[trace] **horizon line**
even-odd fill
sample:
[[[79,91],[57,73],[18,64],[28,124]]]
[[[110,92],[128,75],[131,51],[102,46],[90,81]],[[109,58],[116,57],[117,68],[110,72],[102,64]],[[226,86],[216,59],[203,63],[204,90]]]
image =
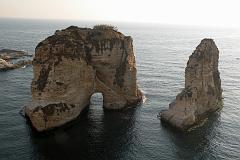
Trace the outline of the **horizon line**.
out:
[[[107,20],[103,20],[95,19],[97,20],[91,19],[66,19],[48,18],[43,18],[25,17],[1,17],[0,15],[0,19],[4,19],[19,20],[33,20],[38,21],[36,20],[43,21],[55,21],[76,22],[80,22],[101,23],[102,21],[103,25],[105,22],[106,24],[117,23],[138,24],[142,24],[146,25],[146,24],[150,25],[154,25],[173,26],[192,27],[194,27],[199,28],[197,27],[203,28],[201,27],[208,28],[221,28],[238,29],[239,31],[240,27],[238,26],[234,26],[216,25],[210,25],[192,24],[187,24],[169,23],[165,23],[154,21],[155,22],[133,21],[119,21]]]

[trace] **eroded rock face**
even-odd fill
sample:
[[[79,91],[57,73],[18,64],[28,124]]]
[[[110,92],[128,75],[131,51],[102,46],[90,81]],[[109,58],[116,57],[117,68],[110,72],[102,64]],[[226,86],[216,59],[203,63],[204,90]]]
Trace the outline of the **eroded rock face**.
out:
[[[104,108],[111,109],[119,109],[142,102],[142,94],[138,88],[136,77],[136,65],[132,42],[132,38],[114,30],[110,29],[100,29],[80,28],[72,26],[57,32],[38,44],[33,62],[34,77],[32,83],[32,102],[27,105],[25,109],[26,114],[30,119],[34,127],[39,131],[41,131],[60,126],[76,118],[85,107],[89,105],[92,94],[99,92],[103,94],[103,102]]]
[[[185,88],[182,92],[178,94],[175,100],[169,105],[169,109],[160,113],[161,120],[169,123],[173,126],[182,130],[187,129],[198,122],[205,115],[210,112],[216,111],[221,107],[222,97],[221,81],[218,69],[218,65],[219,53],[218,49],[216,45],[212,39],[203,39],[196,49],[190,57],[185,70]]]

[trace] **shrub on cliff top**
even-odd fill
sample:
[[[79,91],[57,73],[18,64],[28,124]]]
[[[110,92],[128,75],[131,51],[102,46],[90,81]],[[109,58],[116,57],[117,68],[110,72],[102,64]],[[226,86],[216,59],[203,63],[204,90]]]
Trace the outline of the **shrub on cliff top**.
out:
[[[95,25],[93,28],[93,29],[100,30],[111,30],[118,31],[118,28],[116,26],[104,24],[97,24],[99,25]]]

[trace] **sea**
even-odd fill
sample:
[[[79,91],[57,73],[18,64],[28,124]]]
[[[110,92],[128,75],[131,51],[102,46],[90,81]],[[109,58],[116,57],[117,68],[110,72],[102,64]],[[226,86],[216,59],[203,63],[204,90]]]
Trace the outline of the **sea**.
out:
[[[240,29],[236,28],[173,25],[155,24],[112,22],[68,21],[46,20],[8,19],[1,18],[0,23],[0,49],[8,49],[23,50],[33,55],[37,44],[58,30],[66,28],[72,25],[83,27],[92,27],[96,24],[111,24],[117,26],[119,31],[133,38],[134,50],[136,56],[138,84],[146,97],[146,103],[134,107],[118,111],[107,111],[103,109],[103,99],[101,94],[92,95],[90,106],[80,115],[78,119],[68,125],[41,135],[33,130],[29,122],[20,114],[20,110],[31,100],[31,83],[33,76],[32,66],[0,73],[0,160],[89,160],[195,160],[232,160],[240,159]],[[222,110],[212,114],[201,124],[197,127],[185,132],[181,132],[161,123],[158,117],[160,111],[168,108],[169,104],[184,87],[184,73],[187,61],[189,57],[203,38],[214,38],[220,52],[219,67],[223,90],[224,102]]]

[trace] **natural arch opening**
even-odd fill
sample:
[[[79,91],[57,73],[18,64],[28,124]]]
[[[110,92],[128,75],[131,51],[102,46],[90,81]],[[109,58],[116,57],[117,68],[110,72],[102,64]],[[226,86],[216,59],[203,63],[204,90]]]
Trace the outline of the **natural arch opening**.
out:
[[[90,98],[90,107],[101,107],[102,109],[103,105],[103,94],[101,92],[97,92],[97,93],[92,94]]]
[[[88,111],[88,121],[89,121],[93,124],[98,123],[102,121],[102,118],[104,114],[103,103],[103,94],[99,92],[92,94],[90,98],[90,103]]]

